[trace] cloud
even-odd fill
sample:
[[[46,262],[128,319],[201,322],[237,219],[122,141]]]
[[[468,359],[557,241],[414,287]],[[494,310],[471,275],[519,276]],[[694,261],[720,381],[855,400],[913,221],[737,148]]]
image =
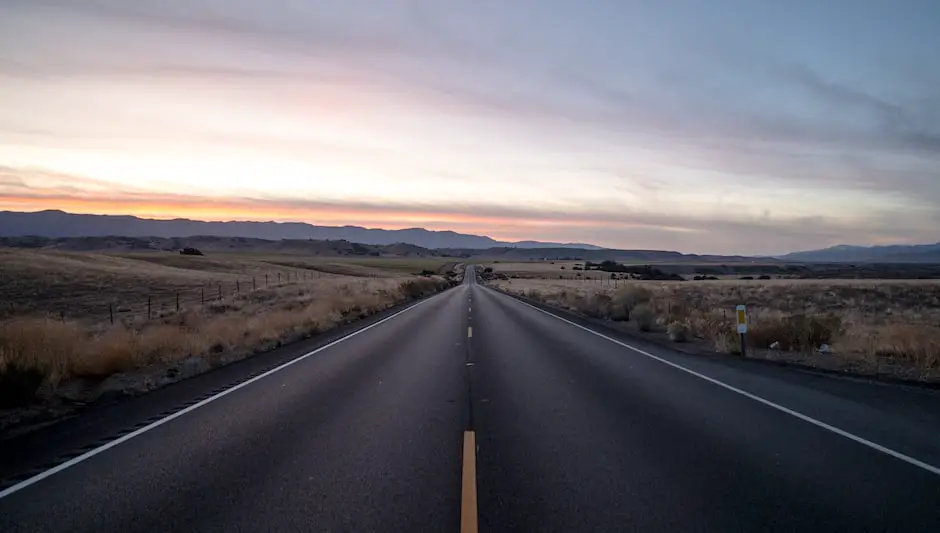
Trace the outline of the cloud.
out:
[[[1,0],[10,15],[0,25],[0,74],[15,79],[0,91],[40,105],[0,111],[0,148],[20,164],[22,147],[35,148],[32,164],[48,164],[56,150],[110,155],[110,177],[136,174],[126,161],[147,159],[147,180],[167,170],[196,180],[202,171],[225,175],[250,155],[251,169],[289,168],[290,186],[261,197],[205,198],[134,190],[104,191],[113,184],[19,171],[25,180],[0,182],[6,204],[112,210],[121,207],[163,216],[178,212],[195,216],[263,216],[388,224],[450,224],[555,240],[599,240],[619,247],[671,242],[682,249],[803,249],[814,243],[863,242],[882,238],[915,239],[930,234],[940,196],[940,99],[929,96],[937,67],[923,64],[906,83],[882,84],[883,65],[846,55],[826,64],[831,51],[798,28],[799,42],[763,37],[778,29],[760,8],[731,28],[715,7],[703,13],[615,2],[584,7],[575,2],[540,4],[537,18],[525,13],[535,2],[333,2],[326,8],[300,2],[217,2],[86,0]],[[320,171],[350,168],[349,176],[409,184],[409,194],[434,190],[436,201],[424,204],[394,199],[370,202],[324,200],[336,176]],[[83,105],[96,88],[114,91],[103,109]],[[708,44],[736,31],[751,34],[748,42],[723,47]],[[833,26],[823,37],[850,43],[859,36]],[[813,51],[812,57],[798,57],[802,46]],[[221,159],[202,165],[209,151]],[[514,194],[492,192],[501,183]],[[796,4],[789,13],[808,14]]]

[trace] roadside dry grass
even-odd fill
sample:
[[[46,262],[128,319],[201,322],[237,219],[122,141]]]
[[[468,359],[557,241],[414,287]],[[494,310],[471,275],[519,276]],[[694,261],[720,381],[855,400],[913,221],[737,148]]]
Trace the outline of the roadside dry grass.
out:
[[[177,297],[184,308],[218,297],[220,290],[226,297],[235,293],[238,286],[245,291],[253,287],[261,288],[311,279],[358,278],[400,278],[427,271],[443,274],[456,264],[441,258],[350,257],[327,258],[285,254],[247,253],[214,253],[204,256],[187,256],[166,252],[146,252],[117,254],[0,248],[0,318],[33,315],[85,320],[105,320],[113,309],[120,319],[146,316],[150,300],[155,314],[176,310]]]
[[[572,280],[513,279],[491,281],[494,286],[588,316],[618,322],[631,329],[643,329],[642,321],[649,321],[647,330],[663,332],[681,343],[686,338],[720,352],[740,353],[740,343],[734,326],[734,307],[746,303],[750,323],[748,345],[753,356],[797,361],[807,364],[848,369],[869,373],[887,374],[916,379],[940,379],[940,281],[920,280],[900,281],[806,280],[672,282],[619,282],[616,286]],[[819,353],[821,345],[828,345],[830,353]],[[638,321],[637,311],[651,316]]]
[[[0,408],[25,404],[37,397],[45,400],[65,395],[76,401],[88,401],[114,387],[143,391],[282,344],[308,337],[346,322],[437,292],[450,285],[443,277],[420,277],[385,271],[382,277],[326,275],[310,280],[228,294],[221,299],[154,314],[153,320],[124,320],[112,325],[98,313],[79,313],[83,309],[99,306],[114,294],[124,294],[160,284],[181,287],[263,271],[270,258],[182,257],[169,255],[115,256],[98,254],[9,251],[0,249],[0,272],[7,283],[2,293],[5,300],[11,299],[20,313],[0,321]],[[30,300],[53,295],[69,308],[71,318],[64,320],[33,311]]]

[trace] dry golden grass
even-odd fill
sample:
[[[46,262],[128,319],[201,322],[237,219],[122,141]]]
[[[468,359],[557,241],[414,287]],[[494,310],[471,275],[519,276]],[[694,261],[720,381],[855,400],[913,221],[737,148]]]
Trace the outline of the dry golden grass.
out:
[[[137,256],[115,256],[85,253],[58,253],[0,250],[0,275],[11,284],[3,288],[5,299],[13,297],[14,309],[24,313],[0,321],[0,388],[19,387],[39,376],[40,394],[50,395],[63,383],[78,378],[100,380],[117,373],[170,367],[188,358],[200,358],[210,367],[288,342],[295,341],[340,324],[440,290],[449,285],[443,278],[408,276],[384,270],[382,277],[361,277],[326,275],[310,280],[233,293],[226,291],[222,299],[207,301],[205,305],[186,305],[179,311],[160,308],[153,319],[119,320],[113,325],[100,313],[81,313],[87,306],[102,306],[114,293],[123,296],[160,284],[179,288],[206,280],[233,279],[246,273],[256,272],[271,260],[207,258],[152,254]],[[32,298],[53,294],[71,311],[65,320],[33,314]],[[0,407],[23,402],[22,391],[17,391],[18,399],[4,399],[0,390]],[[298,266],[282,266],[289,273]]]
[[[311,279],[376,278],[398,278],[428,270],[442,273],[455,263],[441,258],[325,258],[283,254],[215,253],[205,256],[185,256],[168,252],[146,252],[117,254],[0,248],[0,317],[36,316],[103,321],[114,311],[118,320],[146,318],[149,300],[155,315],[176,311],[177,297],[184,308],[202,304],[203,300],[218,298],[220,290],[225,297],[254,288],[261,288]]]
[[[673,323],[673,330],[686,327],[690,334],[719,351],[734,352],[741,349],[734,325],[734,307],[740,303],[748,306],[749,325],[748,345],[761,350],[778,341],[783,351],[802,352],[804,361],[826,357],[812,354],[823,344],[829,344],[836,357],[851,365],[879,369],[901,365],[915,374],[936,373],[940,368],[940,280],[885,281],[819,280],[720,281],[702,282],[618,282],[616,286],[572,280],[514,279],[491,281],[494,286],[594,317],[615,320],[625,319],[622,302],[637,291],[649,293],[649,306],[656,318],[656,329],[664,331]]]

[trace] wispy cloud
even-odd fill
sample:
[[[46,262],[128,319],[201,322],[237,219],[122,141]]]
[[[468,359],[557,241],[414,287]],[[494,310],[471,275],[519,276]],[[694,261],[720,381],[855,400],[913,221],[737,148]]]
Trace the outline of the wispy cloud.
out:
[[[308,221],[474,227],[480,233],[504,232],[519,238],[594,241],[616,246],[656,247],[656,243],[697,251],[779,251],[845,242],[935,240],[940,198],[940,99],[934,91],[940,67],[931,57],[940,40],[927,22],[935,10],[861,3],[850,10],[798,1],[769,6],[730,0],[675,9],[652,3],[561,0],[410,2],[329,1],[324,5],[282,1],[183,2],[96,0],[0,0],[0,98],[9,104],[0,110],[0,184],[4,205],[33,209],[61,206],[87,211],[124,209],[157,216],[298,218]]]

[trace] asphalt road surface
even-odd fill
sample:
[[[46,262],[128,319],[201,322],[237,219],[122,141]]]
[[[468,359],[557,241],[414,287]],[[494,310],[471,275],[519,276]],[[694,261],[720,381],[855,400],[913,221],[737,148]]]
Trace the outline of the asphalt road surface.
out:
[[[0,492],[0,532],[212,531],[578,531],[940,531],[940,393],[841,379],[743,361],[688,356],[626,338],[566,316],[557,316],[481,286],[469,275],[465,284],[320,345],[288,348],[276,366],[237,384],[197,391],[215,372],[174,389],[0,443],[9,454],[0,476],[43,465]],[[145,417],[148,406],[169,393],[193,396],[184,409]],[[133,430],[66,454],[67,462],[47,460],[91,437],[130,422]]]

